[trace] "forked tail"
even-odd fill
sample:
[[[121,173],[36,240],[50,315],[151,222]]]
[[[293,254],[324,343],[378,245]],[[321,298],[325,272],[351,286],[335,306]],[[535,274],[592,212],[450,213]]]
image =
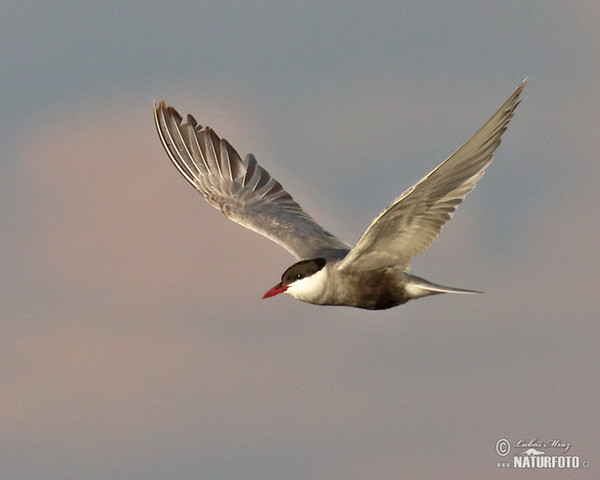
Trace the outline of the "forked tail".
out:
[[[418,298],[430,295],[449,293],[469,294],[482,293],[484,292],[478,291],[444,286],[430,282],[420,277],[409,275],[409,283],[405,286],[405,290],[410,298]]]

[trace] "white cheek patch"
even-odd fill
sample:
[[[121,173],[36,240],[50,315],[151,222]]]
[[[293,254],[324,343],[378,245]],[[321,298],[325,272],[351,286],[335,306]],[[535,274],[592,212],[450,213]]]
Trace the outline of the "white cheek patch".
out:
[[[296,281],[289,286],[285,293],[289,294],[294,297],[303,300],[312,300],[318,298],[322,293],[327,280],[327,276],[326,269],[324,268],[312,275]]]

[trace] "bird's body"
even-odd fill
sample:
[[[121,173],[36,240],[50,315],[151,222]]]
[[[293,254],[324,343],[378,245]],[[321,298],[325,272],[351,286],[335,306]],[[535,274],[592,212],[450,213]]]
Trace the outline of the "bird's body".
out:
[[[300,300],[310,303],[321,305],[341,305],[373,310],[386,309],[400,305],[412,299],[430,295],[445,293],[480,293],[470,290],[459,289],[437,285],[403,271],[393,266],[382,267],[377,269],[353,272],[339,270],[339,261],[330,258],[321,270],[312,275],[297,280],[284,291]],[[276,285],[274,294],[279,293]]]
[[[286,290],[289,294],[300,300],[321,305],[342,305],[368,309],[385,309],[399,305],[410,300],[405,288],[409,281],[409,275],[393,267],[383,267],[375,270],[346,273],[339,271],[337,261],[328,261],[324,268],[315,274],[299,280]]]
[[[482,128],[451,156],[428,175],[393,201],[370,225],[353,248],[317,224],[267,171],[262,168],[251,154],[243,160],[226,140],[219,138],[210,127],[202,127],[189,115],[185,124],[176,111],[162,102],[155,109],[155,121],[161,141],[174,164],[188,181],[214,206],[232,220],[267,237],[283,246],[300,260],[285,271],[280,283],[265,293],[264,299],[285,292],[302,301],[320,305],[341,305],[369,309],[387,309],[420,297],[443,293],[479,293],[475,291],[437,285],[409,273],[409,263],[413,256],[425,250],[438,234],[443,224],[450,219],[457,206],[483,175],[518,104],[524,81]]]

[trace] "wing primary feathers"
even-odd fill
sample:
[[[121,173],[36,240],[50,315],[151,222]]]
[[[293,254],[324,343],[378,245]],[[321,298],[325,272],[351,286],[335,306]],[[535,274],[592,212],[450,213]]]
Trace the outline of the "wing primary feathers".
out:
[[[426,249],[438,235],[444,223],[450,219],[458,205],[475,186],[476,182],[482,177],[501,141],[501,135],[505,132],[519,102],[519,98],[526,81],[524,80],[487,122],[466,142],[446,160],[413,186],[408,189],[380,214],[369,226],[355,246],[338,266],[340,270],[348,269],[369,270],[388,265],[394,265],[407,271],[412,257]]]
[[[162,143],[173,164],[175,165],[180,172],[190,183],[194,184],[194,176],[180,160],[178,155],[174,155],[177,148],[170,131],[168,127],[168,122],[165,116],[166,107],[163,101],[161,101],[158,108],[154,102],[155,122],[158,133]],[[171,112],[171,115],[175,114],[175,118],[181,119],[177,112]]]
[[[192,116],[188,114],[186,123],[182,123],[182,118],[173,107],[168,107],[161,101],[157,106],[154,102],[154,118],[160,140],[170,159],[187,181],[195,187],[211,205],[217,208],[230,219],[278,243],[300,259],[316,258],[330,253],[342,257],[349,251],[350,247],[317,224],[266,170],[259,165],[252,154],[248,154],[243,161],[227,140],[221,138],[209,127],[199,125]]]

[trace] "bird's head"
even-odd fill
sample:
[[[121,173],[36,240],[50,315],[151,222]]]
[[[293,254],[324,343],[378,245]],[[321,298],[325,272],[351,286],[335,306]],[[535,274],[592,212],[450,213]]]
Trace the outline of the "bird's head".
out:
[[[298,299],[305,300],[309,300],[321,292],[326,279],[325,266],[327,262],[324,258],[313,258],[315,259],[303,260],[292,265],[284,272],[279,283],[264,294],[263,298],[268,298],[281,293],[287,293]]]

